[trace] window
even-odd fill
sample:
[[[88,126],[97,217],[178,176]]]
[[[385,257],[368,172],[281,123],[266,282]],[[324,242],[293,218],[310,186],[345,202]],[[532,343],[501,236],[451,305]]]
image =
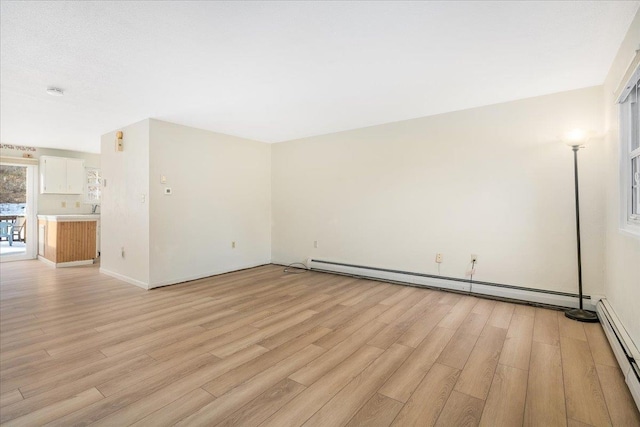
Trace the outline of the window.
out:
[[[620,129],[621,151],[621,190],[623,194],[623,227],[630,226],[640,226],[640,110],[639,106],[640,98],[640,67],[633,75],[622,94],[620,98]]]

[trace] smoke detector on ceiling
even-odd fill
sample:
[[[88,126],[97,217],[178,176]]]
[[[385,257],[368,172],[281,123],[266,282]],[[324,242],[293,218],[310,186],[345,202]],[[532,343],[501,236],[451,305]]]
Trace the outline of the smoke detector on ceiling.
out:
[[[49,87],[46,91],[49,95],[54,96],[62,96],[64,95],[64,91],[62,89],[53,87]]]

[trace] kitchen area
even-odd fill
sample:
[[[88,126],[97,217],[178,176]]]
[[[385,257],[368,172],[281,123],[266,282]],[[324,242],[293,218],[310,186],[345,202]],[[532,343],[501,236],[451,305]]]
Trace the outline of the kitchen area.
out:
[[[37,258],[52,267],[68,267],[95,263],[100,257],[100,208],[102,185],[99,166],[100,155],[64,150],[12,146],[3,144],[0,156],[0,163],[3,168],[3,185],[0,202],[3,212],[0,242],[0,262]],[[24,183],[20,183],[20,176],[10,178],[18,183],[7,183],[9,167],[15,170],[25,169]],[[12,187],[22,187],[24,195]]]

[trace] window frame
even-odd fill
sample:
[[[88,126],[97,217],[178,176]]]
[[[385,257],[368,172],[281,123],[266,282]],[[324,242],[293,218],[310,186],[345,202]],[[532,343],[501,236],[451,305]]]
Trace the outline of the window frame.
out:
[[[636,104],[640,111],[640,88],[637,88],[640,83],[640,66],[638,66],[627,82],[617,101],[619,109],[619,131],[620,165],[620,230],[631,234],[640,237],[640,210],[634,213],[634,208],[632,204],[633,198],[633,186],[632,165],[634,159],[640,157],[640,146],[632,150],[633,129],[640,130],[640,116],[633,117],[633,112],[630,104],[624,105],[624,103],[631,94],[632,90],[637,90]],[[633,122],[634,118],[636,120],[635,127]],[[635,136],[640,139],[640,135]]]

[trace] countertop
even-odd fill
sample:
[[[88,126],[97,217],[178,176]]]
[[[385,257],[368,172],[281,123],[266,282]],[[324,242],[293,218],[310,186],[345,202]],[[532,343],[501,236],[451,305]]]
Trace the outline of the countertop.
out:
[[[41,219],[49,221],[62,222],[68,222],[91,221],[96,221],[100,220],[100,214],[69,214],[59,215],[55,214],[51,215],[46,215],[38,215],[38,219]]]

